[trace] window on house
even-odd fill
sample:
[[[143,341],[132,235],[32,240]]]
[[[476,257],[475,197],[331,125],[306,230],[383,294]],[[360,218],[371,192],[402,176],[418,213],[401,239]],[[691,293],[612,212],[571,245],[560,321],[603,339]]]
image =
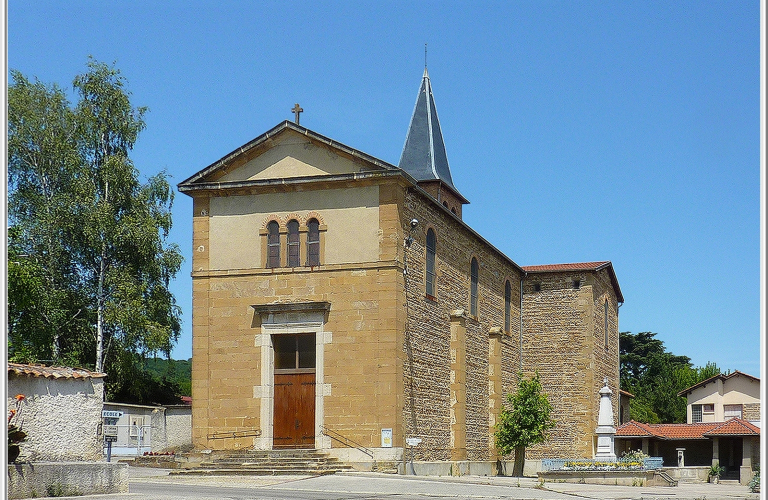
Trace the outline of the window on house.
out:
[[[276,268],[280,267],[280,230],[279,225],[276,221],[272,221],[267,225],[268,235],[267,245],[268,249],[267,266],[269,268]]]
[[[575,289],[579,289],[581,285],[581,280],[577,279],[573,280],[573,288]]]
[[[506,332],[510,332],[511,328],[511,284],[508,279],[505,284],[504,297],[504,323]]]
[[[311,267],[320,265],[320,226],[318,220],[313,218],[307,222],[308,229],[307,242],[307,266]]]
[[[714,404],[703,404],[702,407],[703,413],[707,414],[710,413],[714,413]]]
[[[299,229],[299,224],[297,220],[292,220],[287,223],[288,237],[287,243],[288,245],[288,267],[294,268],[300,266],[300,252]]]
[[[144,424],[144,419],[143,415],[129,415],[129,436],[133,437],[137,437],[142,433],[141,429]]]
[[[742,418],[742,404],[732,404],[730,405],[724,405],[724,420],[728,420],[732,418]]]
[[[701,423],[702,421],[702,405],[692,405],[692,423]]]
[[[436,292],[435,288],[436,280],[435,264],[436,256],[436,236],[435,231],[430,227],[427,232],[426,243],[426,295],[430,297],[436,297]]]
[[[479,267],[477,259],[473,257],[471,261],[471,278],[470,301],[470,315],[474,317],[478,315],[477,309],[478,295]]]
[[[541,283],[535,283],[534,286],[534,291],[536,292],[540,292],[541,290]]]

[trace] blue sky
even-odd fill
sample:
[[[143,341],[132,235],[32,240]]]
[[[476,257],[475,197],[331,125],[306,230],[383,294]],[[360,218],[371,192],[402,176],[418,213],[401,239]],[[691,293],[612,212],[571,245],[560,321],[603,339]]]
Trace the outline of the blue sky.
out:
[[[8,0],[8,68],[69,89],[74,76],[85,71],[88,56],[116,65],[128,80],[134,106],[148,106],[147,125],[131,157],[145,177],[166,169],[175,184],[293,115],[290,110],[297,101],[304,108],[301,125],[391,163],[398,163],[424,67],[424,43],[428,44],[428,66],[454,183],[471,204],[464,209],[464,221],[520,265],[611,260],[626,301],[620,310],[620,331],[654,331],[672,353],[689,356],[697,367],[714,360],[720,368],[760,375],[760,118],[759,1],[582,1],[576,2],[369,1],[67,2]],[[183,333],[172,357],[191,358],[191,198],[177,193],[171,240],[179,244],[187,259],[172,288],[184,313]]]

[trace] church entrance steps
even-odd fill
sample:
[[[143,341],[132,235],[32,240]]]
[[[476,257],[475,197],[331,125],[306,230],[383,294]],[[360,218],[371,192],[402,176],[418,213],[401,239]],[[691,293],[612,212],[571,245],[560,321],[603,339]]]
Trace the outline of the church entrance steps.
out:
[[[344,464],[337,459],[316,450],[276,450],[262,451],[250,450],[248,451],[220,451],[212,452],[208,459],[191,468],[181,469],[171,472],[176,474],[233,475],[237,474],[258,475],[319,475],[332,474],[346,470],[352,470],[351,466]]]

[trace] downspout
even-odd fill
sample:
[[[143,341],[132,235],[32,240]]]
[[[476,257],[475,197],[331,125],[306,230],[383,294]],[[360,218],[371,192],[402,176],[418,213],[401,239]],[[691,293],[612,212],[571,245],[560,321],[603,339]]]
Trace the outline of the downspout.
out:
[[[524,271],[524,273],[520,280],[520,317],[519,340],[519,358],[519,371],[522,375],[523,367],[523,288],[524,280],[527,276],[528,273]]]

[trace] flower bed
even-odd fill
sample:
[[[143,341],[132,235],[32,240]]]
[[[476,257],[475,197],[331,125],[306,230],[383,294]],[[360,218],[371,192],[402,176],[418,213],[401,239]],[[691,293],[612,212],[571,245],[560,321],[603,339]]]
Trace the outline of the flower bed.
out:
[[[612,461],[608,462],[602,461],[566,461],[560,470],[573,471],[611,471],[638,470],[642,470],[645,468],[643,462],[637,461]]]

